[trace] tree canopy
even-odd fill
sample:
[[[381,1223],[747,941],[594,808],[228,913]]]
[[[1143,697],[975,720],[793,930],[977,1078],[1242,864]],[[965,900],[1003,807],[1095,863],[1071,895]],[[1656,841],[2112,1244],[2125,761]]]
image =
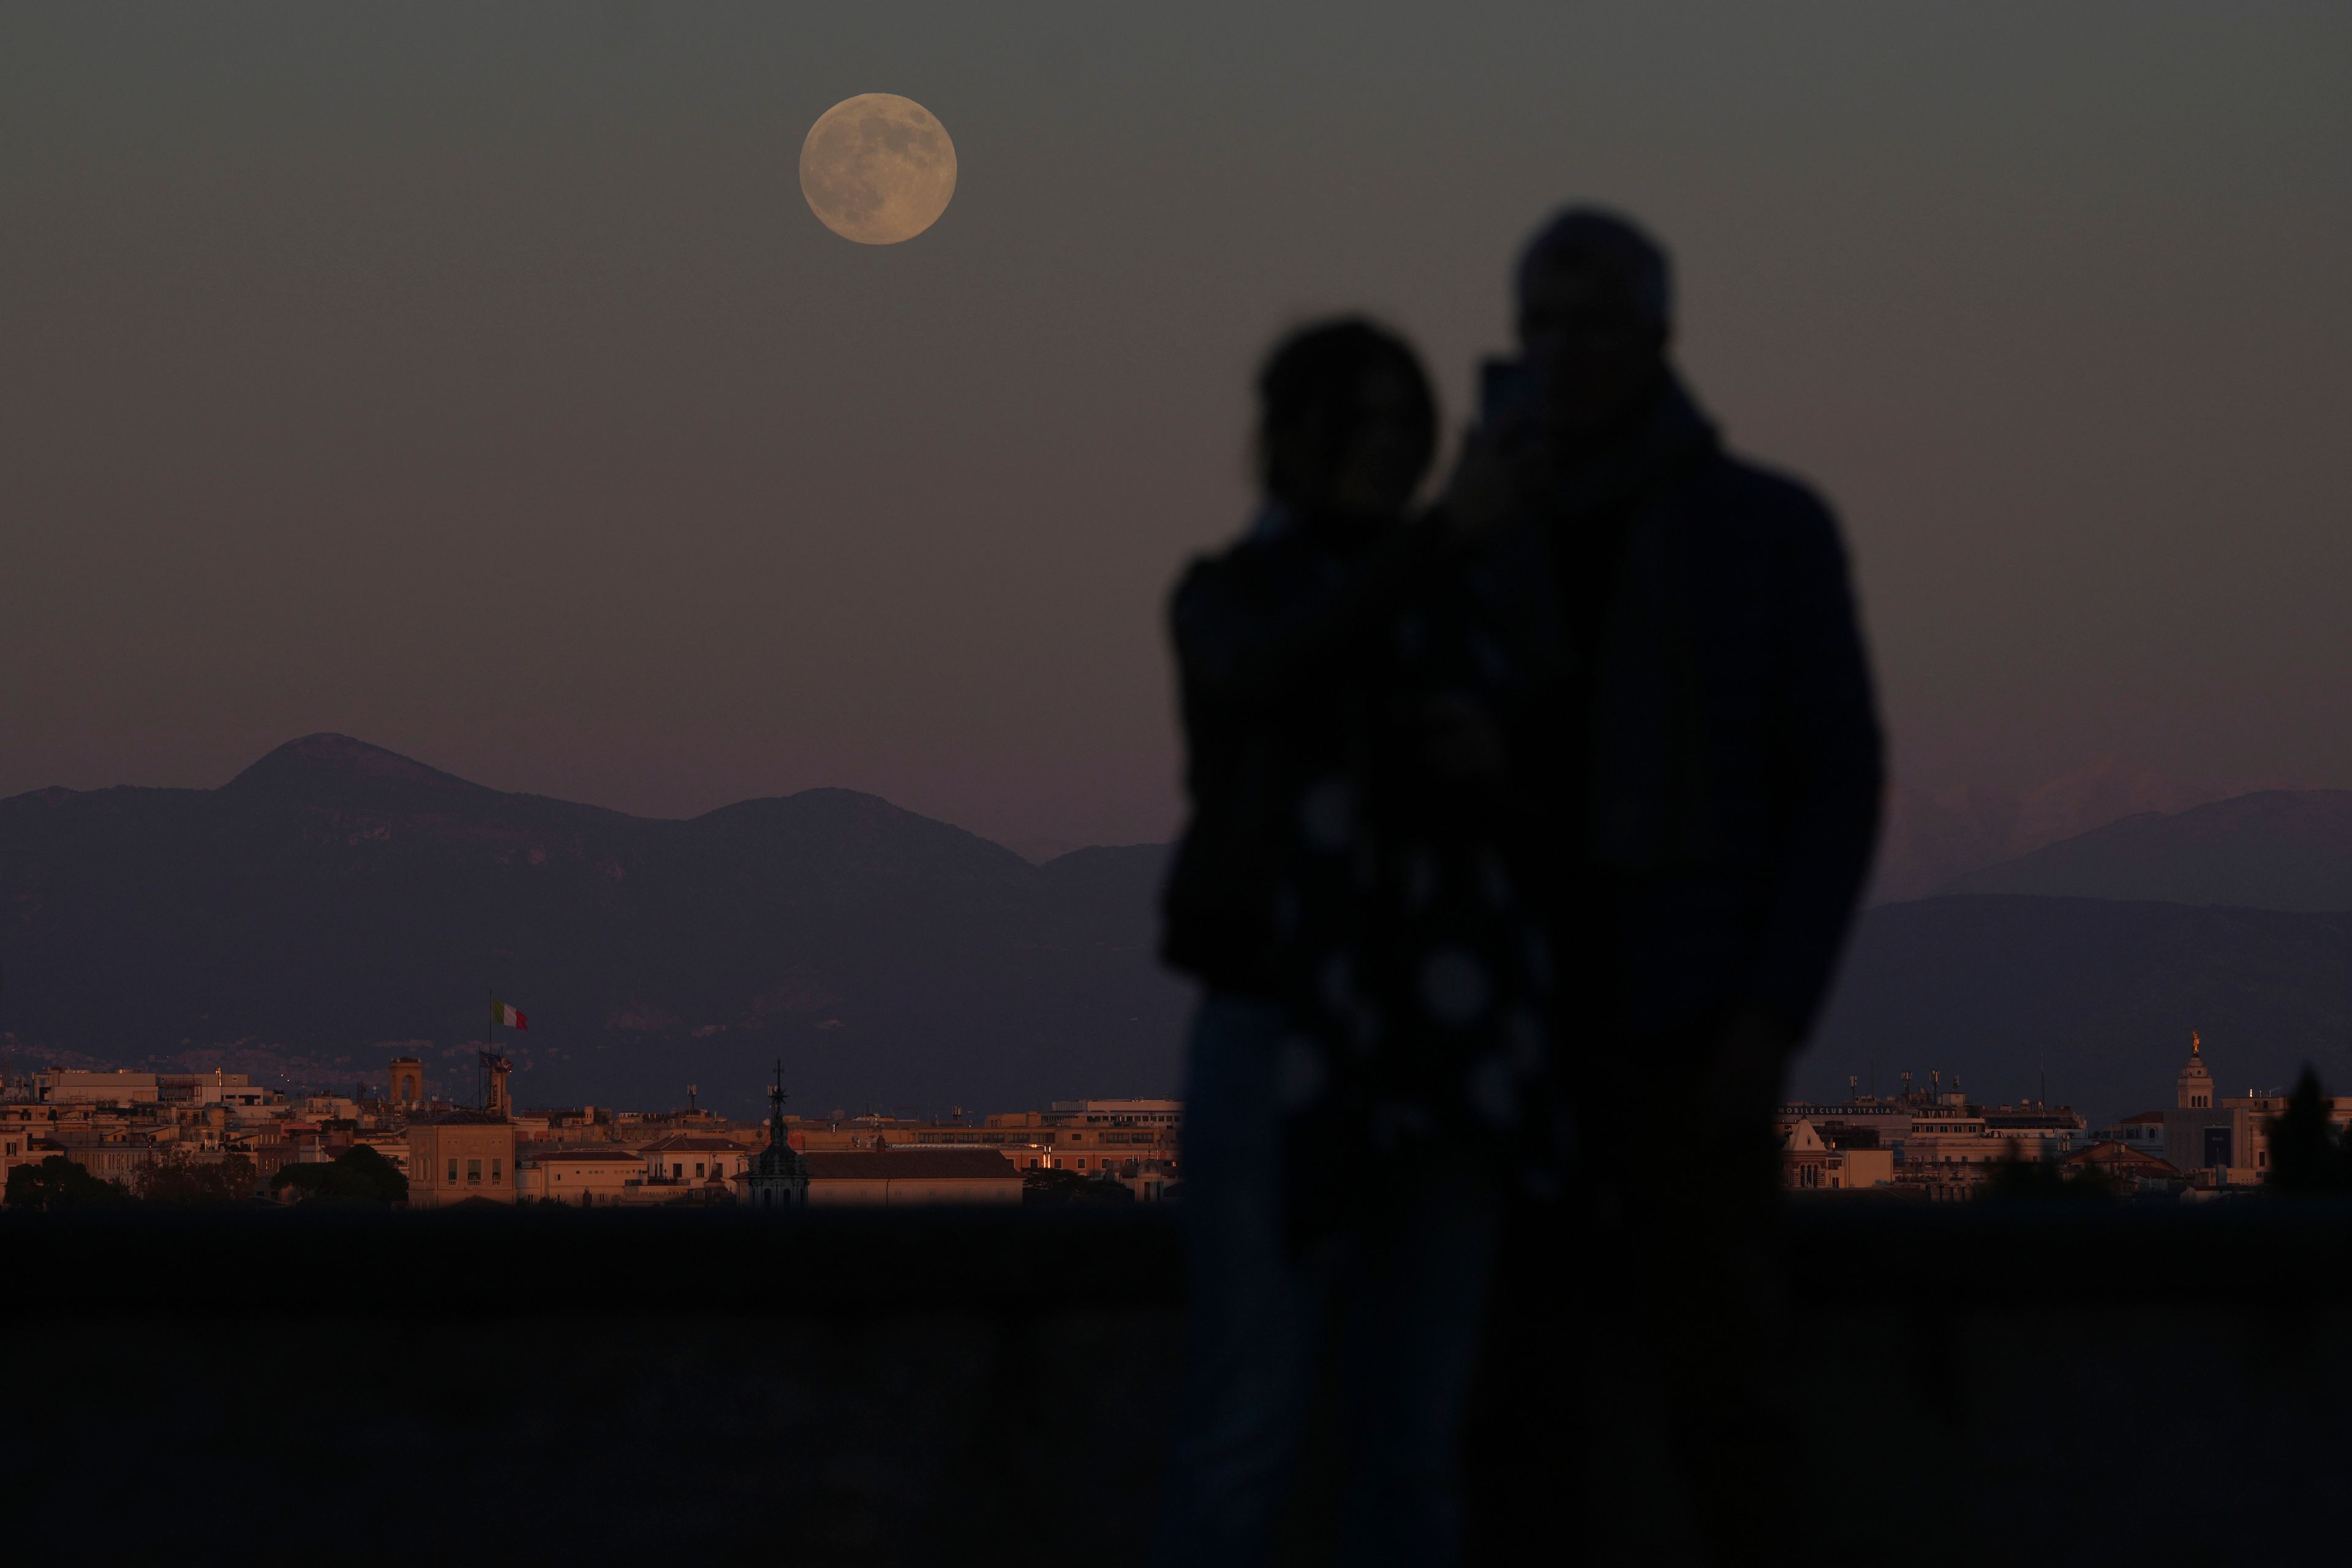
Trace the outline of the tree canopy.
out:
[[[377,1204],[402,1202],[409,1195],[407,1179],[373,1148],[361,1143],[330,1163],[288,1164],[279,1168],[272,1182],[272,1192],[294,1201],[320,1200]]]
[[[2029,1160],[2013,1154],[1994,1164],[1978,1195],[1980,1200],[2077,1200],[2111,1198],[2116,1195],[2116,1184],[2103,1172],[2089,1164],[2071,1166]]]
[[[2329,1103],[2315,1070],[2306,1064],[2284,1115],[2270,1121],[2270,1187],[2278,1193],[2341,1194],[2352,1192],[2352,1127],[2339,1138],[2330,1126]]]
[[[128,1201],[128,1194],[120,1187],[92,1174],[86,1167],[61,1155],[49,1155],[37,1164],[20,1164],[10,1170],[5,1191],[5,1205],[12,1209],[63,1210],[105,1206]]]
[[[1072,1171],[1040,1168],[1024,1172],[1023,1202],[1029,1205],[1105,1203],[1134,1203],[1134,1193],[1122,1184],[1106,1177],[1090,1177]]]
[[[250,1158],[235,1152],[217,1159],[207,1159],[176,1149],[139,1173],[136,1183],[137,1195],[144,1202],[180,1206],[205,1206],[241,1203],[253,1198],[256,1188],[256,1172]]]

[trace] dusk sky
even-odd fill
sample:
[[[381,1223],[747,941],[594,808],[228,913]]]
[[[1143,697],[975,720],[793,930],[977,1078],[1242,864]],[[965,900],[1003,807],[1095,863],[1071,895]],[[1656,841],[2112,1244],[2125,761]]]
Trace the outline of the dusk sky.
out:
[[[9,7],[0,37],[0,795],[55,784],[215,784],[288,738],[340,730],[488,784],[663,816],[839,784],[1025,847],[1165,838],[1179,823],[1176,734],[1160,605],[1181,563],[1244,522],[1249,375],[1274,334],[1319,311],[1370,309],[1421,342],[1460,422],[1476,356],[1506,344],[1510,257],[1545,212],[1571,198],[1620,205],[1655,229],[1679,265],[1682,363],[1738,448],[1816,482],[1845,520],[1902,780],[2023,786],[2108,756],[2172,775],[2352,783],[2352,6],[2116,5],[1327,6],[433,5]],[[952,205],[930,230],[895,247],[851,244],[816,221],[794,173],[803,135],[829,105],[866,91],[913,98],[946,126],[961,161]]]

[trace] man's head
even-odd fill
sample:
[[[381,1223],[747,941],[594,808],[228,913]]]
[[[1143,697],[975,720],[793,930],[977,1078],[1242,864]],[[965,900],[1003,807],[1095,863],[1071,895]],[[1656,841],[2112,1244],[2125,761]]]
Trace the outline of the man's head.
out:
[[[1599,209],[1575,206],[1558,215],[1532,238],[1522,254],[1517,275],[1517,331],[1523,353],[1541,374],[1547,418],[1558,433],[1570,437],[1592,436],[1610,430],[1649,403],[1664,381],[1672,321],[1671,277],[1665,252],[1629,221]]]

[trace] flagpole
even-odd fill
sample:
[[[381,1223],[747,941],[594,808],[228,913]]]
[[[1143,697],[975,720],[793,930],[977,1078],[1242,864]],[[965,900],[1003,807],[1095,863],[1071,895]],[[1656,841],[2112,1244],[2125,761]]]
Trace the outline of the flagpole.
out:
[[[490,1053],[495,1054],[495,1033],[499,1020],[499,1009],[494,987],[489,993],[490,1013],[487,1043],[487,1048]],[[483,1082],[484,1067],[481,1057],[478,1054],[478,1110],[486,1110]]]

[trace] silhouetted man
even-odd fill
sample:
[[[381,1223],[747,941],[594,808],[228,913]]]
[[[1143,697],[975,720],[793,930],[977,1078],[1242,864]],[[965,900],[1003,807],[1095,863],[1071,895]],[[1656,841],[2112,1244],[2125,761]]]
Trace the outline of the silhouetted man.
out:
[[[1554,722],[1517,766],[1558,815],[1554,927],[1579,1013],[1563,1021],[1588,1178],[1562,1214],[1528,1218],[1507,1251],[1520,1266],[1494,1345],[1486,1417],[1551,1347],[1580,1339],[1557,1315],[1574,1301],[1617,1312],[1651,1342],[1674,1408],[1676,1447],[1715,1556],[1733,1562],[1749,1554],[1772,1438],[1748,1386],[1766,1271],[1757,1249],[1777,1184],[1771,1116],[1787,1063],[1820,1004],[1866,870],[1882,791],[1879,736],[1836,522],[1809,489],[1729,457],[1670,366],[1671,288],[1665,255],[1623,219],[1582,208],[1557,217],[1529,243],[1516,279],[1522,361],[1496,377],[1496,405],[1455,485],[1455,504],[1471,514],[1507,507],[1544,536],[1564,645]],[[1501,1443],[1474,1457],[1507,1501],[1513,1453],[1538,1469],[1539,1457]]]

